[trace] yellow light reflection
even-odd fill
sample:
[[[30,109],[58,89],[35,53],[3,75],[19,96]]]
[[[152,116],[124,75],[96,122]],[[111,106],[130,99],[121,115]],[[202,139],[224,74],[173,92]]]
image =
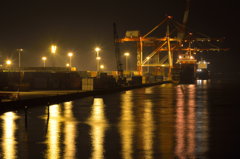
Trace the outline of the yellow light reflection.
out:
[[[174,158],[174,156],[172,152],[174,150],[174,146],[175,142],[174,139],[175,127],[171,126],[173,125],[171,124],[175,122],[175,107],[172,106],[176,104],[173,101],[175,98],[173,91],[174,85],[170,84],[166,84],[163,89],[162,85],[159,89],[162,99],[163,100],[159,100],[159,106],[163,106],[163,108],[157,109],[153,112],[156,113],[156,132],[158,133],[156,137],[156,139],[158,139],[159,144],[160,142],[158,149],[160,150],[161,154],[161,158],[165,159],[166,158]]]
[[[104,150],[104,146],[103,148],[104,142],[104,134],[108,124],[106,118],[105,120],[104,107],[104,103],[102,98],[94,98],[94,100],[93,104],[90,119],[89,117],[88,122],[91,126],[92,128],[91,130],[92,146],[92,158],[103,158]]]
[[[146,159],[150,159],[152,158],[153,150],[153,134],[154,128],[153,117],[152,106],[152,102],[150,100],[146,100],[145,103],[143,113],[142,133],[143,140],[144,158]]]
[[[16,127],[15,120],[19,117],[13,112],[7,112],[2,115],[3,125],[2,129],[3,129],[2,143],[2,147],[3,151],[1,157],[5,159],[12,159],[17,158],[16,153],[17,155],[16,149],[16,145],[17,143],[15,139],[15,132],[17,128]]]
[[[75,158],[76,150],[76,141],[75,143],[76,135],[76,126],[75,119],[73,115],[72,106],[73,108],[72,102],[65,102],[64,105],[64,116],[65,120],[64,125],[64,146],[65,144],[64,153],[64,158],[68,158],[68,159],[72,158],[73,159]]]
[[[145,88],[145,94],[152,94],[153,93],[153,89],[152,91],[153,87],[147,87],[149,88]]]
[[[133,146],[133,138],[134,128],[133,113],[132,109],[133,105],[132,98],[132,91],[126,91],[126,93],[121,96],[122,105],[121,106],[121,114],[119,128],[120,133],[121,137],[122,153],[122,158],[125,159],[131,159],[132,157],[133,149],[132,144]]]
[[[50,159],[56,159],[60,158],[60,122],[59,120],[61,116],[60,111],[60,105],[53,105],[49,106],[49,121],[48,125],[47,140],[47,158]]]

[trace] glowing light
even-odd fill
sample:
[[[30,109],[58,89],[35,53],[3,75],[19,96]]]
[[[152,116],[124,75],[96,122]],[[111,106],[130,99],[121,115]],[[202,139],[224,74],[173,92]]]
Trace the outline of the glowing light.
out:
[[[180,54],[179,59],[182,59],[182,56]]]
[[[42,57],[42,60],[45,61],[47,60],[47,57],[43,56],[45,57]]]
[[[202,69],[197,69],[197,72],[202,72]]]
[[[43,56],[42,58],[44,66],[45,68],[45,62],[47,59],[47,57]]]
[[[99,52],[101,49],[98,47],[96,47],[95,50],[97,52]]]
[[[190,59],[194,59],[194,57],[192,56],[190,56]]]
[[[12,61],[10,60],[6,60],[6,64],[9,65],[13,64],[12,63]]]
[[[67,62],[66,67],[69,67],[71,65],[68,63]]]
[[[101,57],[97,56],[96,59],[97,60],[101,60]]]
[[[104,65],[100,65],[100,69],[104,69]]]
[[[51,53],[54,54],[56,53],[57,47],[56,45],[51,45]]]
[[[72,57],[73,55],[72,51],[71,53],[70,51],[68,54],[69,57]]]
[[[131,53],[128,52],[124,53],[124,56],[129,56],[130,54]]]

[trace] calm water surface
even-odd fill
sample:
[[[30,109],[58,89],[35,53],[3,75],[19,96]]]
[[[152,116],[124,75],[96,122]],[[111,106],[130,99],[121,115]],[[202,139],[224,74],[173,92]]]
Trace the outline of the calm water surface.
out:
[[[23,110],[7,112],[0,114],[0,158],[7,159],[21,158],[28,159],[45,158],[52,159],[65,158],[69,159],[74,158],[90,158],[97,159],[102,158],[121,159],[130,159],[134,158],[147,159],[159,158],[163,159],[182,158],[235,158],[238,153],[236,147],[239,137],[239,106],[238,99],[240,99],[236,92],[240,87],[236,84],[229,84],[232,82],[210,81],[197,81],[196,84],[186,85],[163,84],[163,85],[132,90],[124,92],[101,96],[84,98],[54,105],[38,107],[33,107]]]

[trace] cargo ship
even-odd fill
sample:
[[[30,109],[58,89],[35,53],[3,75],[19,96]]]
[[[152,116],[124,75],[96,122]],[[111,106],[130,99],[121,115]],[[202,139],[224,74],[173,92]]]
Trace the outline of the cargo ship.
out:
[[[194,83],[196,78],[196,67],[197,61],[194,57],[194,56],[189,53],[184,53],[186,54],[181,54],[179,55],[174,68],[172,72],[172,76],[173,80],[175,83],[184,84]]]

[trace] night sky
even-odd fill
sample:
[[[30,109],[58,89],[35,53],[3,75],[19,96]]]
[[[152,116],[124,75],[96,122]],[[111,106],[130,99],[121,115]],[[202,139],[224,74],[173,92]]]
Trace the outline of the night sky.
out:
[[[80,70],[96,70],[96,65],[94,48],[98,46],[102,48],[101,55],[108,70],[116,70],[113,40],[113,29],[112,24],[116,21],[119,37],[123,37],[127,30],[139,30],[142,34],[146,33],[156,25],[163,20],[166,15],[171,15],[178,21],[182,21],[184,10],[186,6],[185,0],[132,1],[96,1],[90,0],[86,1],[45,2],[43,1],[29,2],[13,1],[1,3],[0,10],[0,64],[3,64],[6,58],[11,58],[17,66],[18,56],[16,49],[23,47],[24,51],[21,56],[22,66],[42,66],[41,56],[50,56],[49,46],[53,43],[58,44],[57,66],[65,66],[68,59],[66,55],[68,51],[74,51],[73,65]],[[206,0],[196,1],[192,0],[190,3],[190,11],[187,26],[199,32],[206,34],[211,37],[225,37],[226,39],[220,46],[224,48],[231,48],[228,52],[211,53],[207,56],[216,71],[237,71],[239,49],[238,45],[239,25],[237,22],[239,18],[237,15],[237,5],[231,0],[222,2],[217,0]],[[136,53],[132,53],[132,69],[135,65],[134,59]],[[128,51],[127,48],[122,48],[122,51]]]

